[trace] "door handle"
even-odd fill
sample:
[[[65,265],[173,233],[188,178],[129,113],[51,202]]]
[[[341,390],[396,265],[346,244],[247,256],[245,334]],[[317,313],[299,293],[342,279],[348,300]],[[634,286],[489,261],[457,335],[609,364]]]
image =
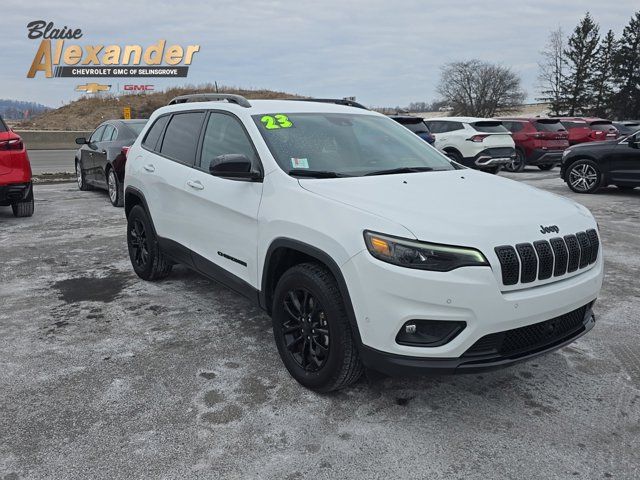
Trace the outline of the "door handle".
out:
[[[204,185],[199,181],[195,181],[189,180],[186,182],[189,187],[190,187],[197,190],[202,190],[204,189]]]
[[[155,169],[154,165],[150,164],[144,165],[144,169],[149,172],[154,172],[155,170]]]

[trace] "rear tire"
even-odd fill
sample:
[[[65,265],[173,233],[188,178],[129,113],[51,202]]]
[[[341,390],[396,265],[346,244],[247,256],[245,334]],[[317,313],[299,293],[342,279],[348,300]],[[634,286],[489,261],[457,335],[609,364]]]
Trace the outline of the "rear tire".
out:
[[[161,251],[152,227],[151,222],[147,213],[142,206],[136,205],[132,209],[128,216],[127,235],[127,242],[130,259],[134,270],[139,277],[145,280],[152,281],[161,279],[167,277],[172,269],[172,264],[166,256]]]
[[[286,271],[280,279],[275,289],[272,313],[274,338],[283,363],[293,378],[305,387],[320,392],[329,392],[349,386],[358,380],[364,371],[353,336],[343,300],[336,281],[332,274],[323,266],[315,263],[304,263],[293,267]]]
[[[505,170],[512,172],[520,172],[524,170],[526,163],[524,152],[520,149],[516,149],[516,155],[514,159],[510,162],[504,165]]]
[[[545,165],[538,165],[538,168],[542,171],[547,171],[551,170],[556,166],[553,164],[549,164]]]
[[[114,170],[111,166],[107,173],[107,185],[108,193],[111,204],[115,207],[123,207],[123,188],[121,183],[118,179]]]
[[[75,165],[77,183],[79,190],[84,191],[92,190],[94,188],[87,184],[85,174],[82,168],[81,160],[76,160]]]
[[[14,217],[31,217],[34,212],[34,204],[33,187],[31,187],[29,194],[25,200],[11,205]]]
[[[445,154],[448,157],[453,161],[459,164],[463,164],[462,163],[463,158],[461,154],[455,151],[446,151]]]
[[[584,194],[596,192],[601,186],[602,182],[602,175],[598,165],[593,161],[586,159],[578,160],[569,166],[565,174],[565,180],[570,189],[575,192]]]

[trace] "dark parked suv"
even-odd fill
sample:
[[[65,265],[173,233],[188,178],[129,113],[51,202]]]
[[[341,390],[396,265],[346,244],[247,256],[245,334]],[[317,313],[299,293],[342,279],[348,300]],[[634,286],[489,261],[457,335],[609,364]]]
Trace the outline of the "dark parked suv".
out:
[[[526,165],[535,165],[541,170],[549,170],[561,163],[563,151],[569,146],[569,134],[562,124],[558,119],[540,118],[501,118],[503,124],[511,133],[516,146],[516,158],[510,163],[505,165],[505,170],[518,172],[523,170]]]
[[[91,190],[93,187],[108,190],[110,202],[115,206],[123,206],[123,196],[122,187],[124,179],[124,170],[128,148],[132,145],[148,120],[109,120],[98,126],[89,139],[82,137],[76,139],[76,143],[80,145],[75,158],[75,166],[78,186],[80,190]]]
[[[429,128],[426,124],[422,118],[408,115],[390,115],[390,118],[401,124],[413,132],[421,138],[427,142],[432,145],[435,141],[435,136],[431,132]]]

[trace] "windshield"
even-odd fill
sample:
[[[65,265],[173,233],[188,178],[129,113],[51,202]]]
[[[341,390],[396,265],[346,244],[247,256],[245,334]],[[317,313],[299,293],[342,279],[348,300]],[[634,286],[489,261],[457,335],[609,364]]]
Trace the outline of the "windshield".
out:
[[[308,176],[313,176],[312,172],[334,173],[340,176],[358,176],[389,171],[401,169],[432,170],[450,170],[454,169],[448,159],[431,147],[419,137],[389,118],[371,115],[320,113],[293,113],[289,114],[276,113],[252,116],[274,157],[282,169],[290,174],[294,171],[303,174],[307,171]]]

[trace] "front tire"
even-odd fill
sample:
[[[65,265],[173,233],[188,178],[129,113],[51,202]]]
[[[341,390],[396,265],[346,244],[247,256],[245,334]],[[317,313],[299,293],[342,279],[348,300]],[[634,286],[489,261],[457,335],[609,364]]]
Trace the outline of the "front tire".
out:
[[[272,313],[274,337],[281,358],[292,377],[305,387],[320,392],[329,392],[343,388],[356,382],[363,373],[363,368],[351,330],[344,303],[335,278],[325,267],[314,263],[305,263],[293,267],[284,273],[275,289]]]
[[[132,209],[128,216],[127,235],[127,242],[130,259],[134,270],[139,277],[145,280],[152,281],[161,279],[167,277],[172,269],[172,264],[160,249],[157,239],[155,235],[148,215],[142,206],[136,205]]]
[[[81,160],[76,160],[75,165],[77,183],[79,190],[84,191],[92,190],[94,188],[87,184],[85,174],[82,168]]]
[[[20,202],[11,205],[14,217],[31,217],[34,212],[34,202],[33,187],[31,187],[30,191],[26,199]]]
[[[587,159],[578,160],[569,167],[565,175],[567,184],[573,192],[586,194],[595,192],[600,188],[602,181],[602,175],[598,166],[595,162]]]
[[[123,207],[123,188],[121,183],[118,179],[116,174],[113,168],[109,168],[107,175],[107,181],[108,193],[111,204],[115,207]]]

